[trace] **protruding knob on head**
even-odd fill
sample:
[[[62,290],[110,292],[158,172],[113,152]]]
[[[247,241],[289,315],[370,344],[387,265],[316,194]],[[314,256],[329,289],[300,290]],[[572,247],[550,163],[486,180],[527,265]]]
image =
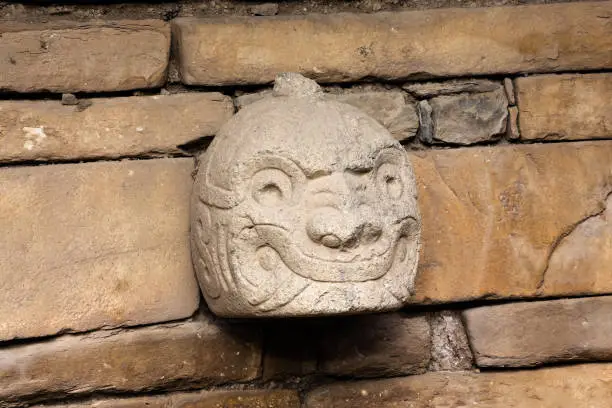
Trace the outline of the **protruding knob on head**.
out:
[[[275,79],[275,83],[273,89],[275,96],[287,96],[302,97],[313,96],[322,94],[322,88],[314,81],[307,78],[300,74],[291,72],[287,72],[278,74]]]

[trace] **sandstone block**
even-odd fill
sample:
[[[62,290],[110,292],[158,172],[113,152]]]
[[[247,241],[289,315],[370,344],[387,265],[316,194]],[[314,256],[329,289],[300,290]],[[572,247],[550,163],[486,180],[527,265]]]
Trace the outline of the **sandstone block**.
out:
[[[402,407],[419,408],[442,407],[468,407],[506,408],[510,407],[533,408],[557,408],[561,407],[584,408],[608,408],[612,403],[612,364],[590,364],[574,366],[547,368],[537,370],[479,373],[430,373],[422,375],[374,381],[362,381],[336,384],[319,387],[307,395],[306,408],[355,408],[391,408]]]
[[[347,82],[366,78],[399,79],[529,72],[537,72],[610,68],[612,64],[612,27],[607,23],[611,14],[609,1],[513,7],[495,7],[475,9],[449,9],[367,14],[342,13],[331,15],[214,18],[206,19],[181,18],[173,20],[174,39],[182,79],[186,84],[217,85],[270,83],[278,72],[299,72],[322,82]]]
[[[54,92],[92,92],[115,91],[157,87],[164,84],[168,62],[170,45],[170,29],[167,23],[155,20],[127,21],[111,22],[61,23],[31,26],[27,25],[6,23],[0,25],[0,53],[3,57],[0,61],[0,90],[27,92],[49,91]]]
[[[319,364],[319,371],[329,375],[365,377],[392,376],[421,373],[425,371],[431,358],[431,335],[429,323],[424,315],[408,316],[398,313],[362,316],[335,320],[323,331],[324,335],[320,339],[321,348]]]
[[[434,143],[447,143],[465,145],[493,140],[500,137],[506,132],[507,116],[507,100],[503,89],[499,84],[495,91],[476,93],[463,93],[456,95],[446,95],[432,98],[428,102],[431,107],[433,128],[432,138]]]
[[[0,241],[0,340],[50,335],[63,331],[82,331],[107,326],[136,325],[188,317],[198,308],[199,293],[190,258],[188,205],[192,182],[193,159],[184,158],[24,167],[5,167],[0,170],[0,221],[3,237]]]
[[[470,309],[464,312],[471,344],[475,353],[476,361],[479,366],[530,366],[545,363],[580,360],[608,360],[612,358],[612,297],[598,297],[532,302],[523,302]]]
[[[0,138],[3,143],[0,153],[0,161],[38,160],[133,156],[180,152],[177,146],[202,137],[214,135],[221,125],[233,115],[233,106],[230,98],[218,93],[186,93],[177,95],[110,98],[92,98],[90,106],[83,110],[54,101],[0,101]]]
[[[522,140],[572,140],[606,138],[612,137],[612,107],[610,103],[612,99],[612,73],[602,73],[600,74],[570,75],[545,75],[520,78],[516,79],[519,114],[519,123]]]
[[[475,299],[612,293],[612,282],[609,278],[609,266],[612,261],[610,202],[612,189],[612,141],[513,146],[503,146],[418,152],[411,154],[419,189],[419,203],[423,219],[422,249],[413,302],[442,302]]]
[[[161,388],[183,388],[212,385],[230,382],[252,380],[258,375],[260,360],[260,333],[256,330],[240,330],[203,321],[149,327],[115,332],[102,331],[86,335],[66,335],[46,342],[15,346],[0,350],[0,401],[25,401],[33,398],[40,399],[47,395],[59,396],[68,395],[78,396],[97,392],[131,392]]]
[[[300,408],[299,396],[295,390],[288,390],[274,389],[272,390],[206,391],[187,393],[176,393],[158,396],[148,396],[128,398],[118,398],[93,400],[82,403],[55,405],[38,405],[34,408],[139,408],[143,407],[152,408],[269,408]]]
[[[416,106],[412,103],[407,101],[404,93],[399,90],[364,89],[356,88],[356,89],[338,91],[336,90],[325,94],[326,98],[349,104],[362,110],[386,127],[396,139],[401,141],[410,139],[415,136],[419,126],[419,120],[417,113]],[[256,93],[241,95],[235,99],[236,106],[240,109],[249,104],[262,99],[272,94],[271,90],[265,90]]]

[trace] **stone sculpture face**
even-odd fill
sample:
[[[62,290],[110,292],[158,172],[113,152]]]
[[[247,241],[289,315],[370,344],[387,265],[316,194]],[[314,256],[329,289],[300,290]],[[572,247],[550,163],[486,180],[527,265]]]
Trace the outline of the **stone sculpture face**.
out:
[[[222,128],[205,154],[201,157],[192,201],[192,253],[199,282],[209,306],[217,315],[231,317],[268,316],[295,316],[358,313],[396,309],[402,306],[411,293],[417,264],[420,229],[414,176],[406,153],[383,126],[354,107],[325,99],[315,83],[296,74],[284,74],[277,78],[274,96],[249,105],[237,114]]]

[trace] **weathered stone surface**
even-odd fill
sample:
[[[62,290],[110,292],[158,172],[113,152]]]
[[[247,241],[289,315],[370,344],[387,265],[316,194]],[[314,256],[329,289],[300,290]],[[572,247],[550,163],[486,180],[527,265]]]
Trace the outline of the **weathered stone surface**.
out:
[[[256,4],[249,7],[249,12],[254,15],[259,16],[272,16],[278,14],[279,8],[278,3],[264,3],[260,4]]]
[[[519,115],[518,107],[514,106],[510,106],[508,109],[508,116],[507,133],[506,131],[507,137],[511,140],[516,140],[520,138],[520,132],[518,124],[518,113]]]
[[[0,401],[10,401],[42,398],[46,395],[85,395],[96,391],[111,392],[130,392],[161,388],[183,388],[251,380],[258,376],[261,353],[260,334],[254,327],[249,330],[240,330],[203,321],[196,321],[113,332],[102,331],[86,335],[67,335],[46,342],[0,349]]]
[[[415,136],[419,126],[419,122],[415,104],[406,101],[404,92],[397,90],[381,90],[361,91],[358,90],[350,92],[346,91],[334,96],[331,94],[326,94],[331,98],[358,108],[375,119],[389,130],[393,137],[397,140],[401,141],[410,139]]]
[[[223,317],[248,317],[352,314],[400,309],[411,295],[418,258],[420,219],[416,202],[416,184],[408,156],[402,147],[380,123],[355,107],[325,98],[316,82],[294,73],[278,75],[273,95],[243,109],[224,125],[201,159],[192,197],[192,252],[196,273],[208,305],[213,312]]]
[[[427,100],[420,100],[417,106],[417,112],[419,120],[419,126],[417,136],[420,141],[424,143],[432,143],[433,139],[434,129],[432,119],[432,110],[431,106]]]
[[[556,243],[555,250],[550,257],[541,282],[541,292],[559,295],[569,295],[599,293],[612,293],[612,282],[609,275],[612,262],[612,194],[609,193],[602,209],[568,230],[567,235],[559,237]]]
[[[545,75],[520,78],[516,80],[521,138],[525,140],[572,140],[606,138],[612,138],[612,106],[610,102],[612,98],[612,73],[603,73],[599,74],[573,75]]]
[[[173,20],[174,37],[182,79],[187,84],[217,85],[270,83],[278,72],[296,71],[323,82],[352,81],[367,78],[399,79],[508,73],[558,71],[609,68],[612,64],[612,28],[608,23],[611,15],[610,2],[583,2],[569,4],[471,9],[455,9],[367,14],[348,14],[293,16],[200,19],[182,18]]]
[[[475,299],[612,293],[612,281],[608,276],[612,249],[606,199],[612,191],[612,141],[513,146],[504,146],[419,152],[411,154],[419,188],[419,204],[423,217],[422,249],[413,302],[442,302]]]
[[[3,57],[0,61],[0,90],[23,92],[49,91],[54,92],[93,92],[126,90],[161,86],[165,79],[170,47],[170,30],[168,24],[157,20],[127,21],[112,22],[60,23],[31,26],[20,24],[3,23],[0,27],[0,53]]]
[[[0,340],[48,335],[68,330],[81,331],[106,326],[133,325],[178,319],[190,316],[198,306],[199,294],[190,258],[188,205],[192,182],[193,160],[185,158],[25,167],[5,167],[0,170],[0,221],[3,237],[0,241]]]
[[[206,391],[188,393],[176,393],[159,396],[148,396],[128,398],[119,398],[95,400],[74,404],[52,405],[40,405],[35,408],[121,408],[139,408],[143,407],[152,408],[300,408],[299,396],[295,390],[272,389],[268,390]]]
[[[306,408],[355,408],[391,408],[469,407],[506,408],[510,407],[533,408],[557,408],[561,407],[584,408],[608,408],[612,403],[612,364],[589,364],[584,365],[550,368],[536,370],[487,373],[430,373],[423,375],[374,381],[363,381],[323,386],[313,391],[306,397]]]
[[[364,377],[393,376],[425,372],[431,358],[431,336],[429,323],[424,315],[408,316],[398,313],[374,315],[337,319],[331,323],[320,339],[321,349],[319,365],[319,371],[330,375]]]
[[[432,356],[430,364],[428,368],[433,371],[450,371],[467,370],[472,368],[473,360],[472,354],[465,329],[462,322],[460,313],[456,311],[444,311],[435,313],[430,316],[431,336],[431,352]]]
[[[402,141],[413,138],[416,134],[419,124],[416,107],[413,103],[406,101],[405,94],[399,90],[393,90],[367,89],[357,88],[355,89],[336,91],[324,94],[325,98],[349,104],[360,109],[375,119],[389,130],[395,139]],[[252,103],[272,95],[272,90],[265,90],[256,93],[241,95],[234,100],[238,110]]]
[[[503,80],[504,87],[508,101],[508,104],[512,106],[516,105],[516,99],[513,81],[512,80],[511,78],[504,78],[504,82]]]
[[[461,93],[474,93],[496,91],[500,86],[499,82],[481,79],[472,79],[470,80],[453,80],[437,82],[426,82],[408,83],[403,86],[404,89],[417,98],[429,98],[444,95],[449,95]]]
[[[507,102],[503,88],[499,84],[497,90],[489,92],[477,93],[465,93],[453,95],[435,97],[429,100],[432,111],[433,132],[432,136],[434,144],[438,142],[465,145],[493,140],[500,137],[506,132],[507,116]]]
[[[2,146],[0,153],[0,161],[64,159],[75,159],[99,157],[114,157],[179,152],[178,146],[201,137],[214,135],[221,125],[233,115],[233,106],[230,98],[218,93],[186,93],[174,95],[91,99],[92,104],[83,110],[54,101],[0,101],[0,139]]]
[[[523,302],[469,309],[464,312],[471,344],[475,354],[477,366],[530,366],[553,362],[583,360],[611,360],[612,353],[612,297],[600,297],[531,302]]]

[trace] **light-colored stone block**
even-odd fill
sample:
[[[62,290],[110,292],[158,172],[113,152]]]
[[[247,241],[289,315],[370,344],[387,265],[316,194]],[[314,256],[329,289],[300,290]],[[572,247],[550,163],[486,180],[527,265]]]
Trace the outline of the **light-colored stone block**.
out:
[[[179,393],[157,396],[148,396],[128,398],[118,398],[93,400],[82,403],[55,405],[45,405],[35,406],[35,408],[140,408],[144,407],[151,408],[257,408],[301,408],[300,401],[297,391],[293,390],[273,389],[269,390],[204,391],[189,393]]]
[[[158,87],[164,83],[167,69],[170,47],[170,29],[168,24],[158,20],[124,21],[76,23],[67,22],[32,25],[6,22],[0,25],[0,85],[0,89],[19,92],[104,92]]]
[[[196,321],[113,332],[101,331],[85,335],[66,335],[49,341],[0,349],[0,402],[24,402],[42,395],[63,396],[84,396],[98,391],[111,392],[132,392],[163,388],[170,389],[208,386],[232,382],[253,380],[259,375],[261,355],[261,339],[258,329],[240,330],[204,321]]]
[[[509,366],[514,367],[538,365],[548,363],[581,360],[603,361],[612,359],[612,297],[599,297],[531,302],[522,302],[468,309],[464,314],[471,343],[478,366]]]
[[[612,138],[612,73],[601,73],[599,74],[571,75],[545,75],[520,78],[516,79],[519,113],[519,123],[522,140],[572,140],[608,138]]]
[[[584,408],[608,408],[612,403],[612,364],[587,364],[565,367],[545,368],[537,370],[478,373],[430,373],[422,375],[383,380],[339,383],[319,387],[307,395],[305,407],[310,408],[386,408],[475,407],[498,408],[557,408],[561,407]]]
[[[612,141],[587,142],[434,150],[410,153],[419,188],[419,203],[423,219],[422,247],[413,302],[445,302],[475,299],[550,296],[612,293],[612,281],[609,277],[612,258],[612,230],[610,222],[610,195],[612,191]]]
[[[132,97],[100,98],[88,100],[92,104],[85,109],[64,105],[57,101],[0,101],[0,138],[2,145],[0,152],[0,161],[49,160],[68,160],[105,157],[105,158],[141,156],[181,152],[178,146],[205,136],[212,136],[233,114],[233,105],[230,98],[218,93],[183,93],[185,94]]]
[[[189,199],[192,183],[193,160],[189,158],[124,161],[26,167],[5,167],[0,169],[0,221],[3,237],[0,241],[0,340],[51,335],[63,331],[81,331],[104,327],[145,324],[189,317],[198,308],[199,294],[190,258],[189,241]]]
[[[468,8],[362,14],[341,13],[329,15],[259,17],[181,18],[173,20],[174,40],[182,79],[186,84],[215,85],[259,84],[272,82],[277,73],[289,71],[298,72],[321,82],[347,82],[369,78],[391,80],[415,78],[452,77],[492,74],[607,69],[612,65],[612,28],[609,23],[612,13],[609,1],[509,7]]]

